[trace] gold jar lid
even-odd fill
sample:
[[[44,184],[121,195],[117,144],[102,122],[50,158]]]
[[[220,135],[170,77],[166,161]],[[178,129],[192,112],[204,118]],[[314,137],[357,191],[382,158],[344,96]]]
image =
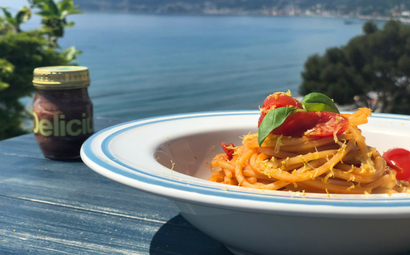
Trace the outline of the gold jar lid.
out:
[[[48,67],[42,67],[34,69],[33,78],[33,84],[37,89],[50,90],[60,90],[85,88],[90,85],[89,71],[87,67],[75,66],[50,66]]]

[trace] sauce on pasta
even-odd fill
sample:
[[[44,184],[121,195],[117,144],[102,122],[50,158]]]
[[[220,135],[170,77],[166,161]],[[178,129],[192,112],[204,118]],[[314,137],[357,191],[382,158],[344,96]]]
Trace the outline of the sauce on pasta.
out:
[[[262,144],[258,143],[258,133],[245,135],[241,146],[228,145],[224,143],[223,148],[226,153],[216,155],[212,161],[213,171],[210,181],[259,189],[309,192],[318,193],[355,194],[368,194],[410,192],[408,181],[396,180],[397,170],[388,166],[385,160],[376,149],[366,145],[365,140],[358,126],[367,123],[367,118],[371,115],[371,111],[365,107],[351,114],[336,114],[348,120],[343,132],[339,133],[340,129],[336,129],[324,136],[310,135],[308,131],[294,136],[282,134],[275,129],[267,135]],[[266,115],[267,111],[276,108],[269,106],[271,109],[262,108],[262,115]],[[302,125],[297,120],[293,125]]]

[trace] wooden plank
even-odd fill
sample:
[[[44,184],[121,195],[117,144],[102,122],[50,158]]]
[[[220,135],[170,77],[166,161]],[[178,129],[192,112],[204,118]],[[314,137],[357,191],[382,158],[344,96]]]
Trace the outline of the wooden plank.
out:
[[[167,219],[177,214],[176,210],[171,206],[168,200],[148,194],[112,181],[96,173],[90,169],[81,162],[69,162],[53,161],[42,158],[27,158],[0,154],[0,191],[0,195],[22,199],[30,201],[40,201],[44,203],[69,206],[72,208],[86,208],[93,211],[107,212],[130,215],[141,218],[150,217],[156,220],[162,220]],[[137,208],[143,208],[146,210],[137,210]]]
[[[148,194],[112,181],[94,172],[81,162],[66,162],[49,160],[43,157],[32,134],[0,142],[0,191],[0,195],[33,201],[40,201],[46,203],[69,206],[73,208],[87,208],[88,210],[123,214],[141,218],[147,217],[160,221],[174,217],[177,213],[167,200],[159,197]],[[3,152],[9,148],[3,144],[12,144],[16,155]],[[114,124],[105,122],[101,126]],[[136,210],[141,207],[147,210]],[[31,156],[29,152],[35,155]]]
[[[44,158],[43,154],[42,154],[34,137],[34,134],[29,134],[1,141],[0,142],[0,154],[24,157]],[[125,122],[128,120],[120,119],[96,118],[94,124],[95,122],[95,130],[96,132],[108,127]]]
[[[166,222],[157,222],[149,220],[114,215],[107,213],[101,213],[75,209],[56,205],[50,205],[0,196],[0,254],[160,254],[214,254],[219,255],[230,254],[228,250],[221,244],[208,237],[193,227],[180,216],[175,217]]]
[[[223,245],[203,234],[183,219],[171,205],[168,200],[139,191],[114,182],[92,171],[81,162],[66,162],[49,160],[43,157],[32,134],[0,142],[0,254],[148,254],[230,254]],[[122,122],[122,120],[102,120],[95,122],[99,129]]]

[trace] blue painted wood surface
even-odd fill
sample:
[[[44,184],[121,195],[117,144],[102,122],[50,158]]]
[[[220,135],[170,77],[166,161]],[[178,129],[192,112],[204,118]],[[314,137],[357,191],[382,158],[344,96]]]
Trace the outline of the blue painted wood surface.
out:
[[[74,162],[54,161],[44,158],[36,142],[33,133],[0,142],[0,254],[141,254],[224,255],[231,254],[223,245],[202,233],[181,217],[168,200],[136,190],[112,181],[92,171],[80,161]],[[122,122],[124,120],[99,118],[95,122],[97,130]]]

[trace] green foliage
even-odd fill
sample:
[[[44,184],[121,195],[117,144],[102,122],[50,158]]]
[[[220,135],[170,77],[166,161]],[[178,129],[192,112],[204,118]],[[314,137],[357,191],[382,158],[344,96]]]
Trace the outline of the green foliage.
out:
[[[363,27],[363,32],[366,34],[371,34],[377,31],[378,29],[377,25],[373,22],[366,22]]]
[[[65,28],[74,26],[74,22],[67,22],[66,18],[68,15],[84,13],[78,10],[74,4],[73,0],[62,0],[56,3],[52,0],[30,0],[31,6],[40,9],[40,12],[35,13],[41,16],[43,25],[42,29],[47,33],[49,41],[54,48],[57,44],[57,39],[63,37]]]
[[[27,7],[24,7],[18,11],[14,18],[11,13],[7,11],[7,8],[1,7],[0,8],[4,13],[6,24],[4,25],[10,29],[15,29],[17,33],[21,32],[20,25],[30,19],[31,15],[31,9]]]
[[[410,70],[410,26],[394,20],[389,20],[382,29],[377,29],[373,22],[366,22],[363,27],[364,34],[351,39],[345,47],[327,49],[323,56],[315,55],[309,57],[305,63],[300,89],[300,93],[304,95],[313,92],[321,92],[334,99],[337,104],[355,104],[361,107],[367,107],[379,112],[410,114]]]
[[[33,70],[37,67],[47,66],[66,65],[72,64],[76,60],[76,56],[81,52],[72,47],[60,51],[56,40],[50,45],[50,32],[52,29],[45,28],[43,22],[43,29],[39,30],[25,31],[21,31],[20,24],[26,21],[30,18],[31,10],[27,7],[23,7],[14,17],[8,12],[6,8],[1,8],[5,16],[0,16],[0,140],[23,134],[28,132],[22,124],[26,120],[31,117],[19,100],[24,97],[31,96],[35,90],[32,84],[33,74]],[[72,7],[72,1],[63,1],[56,4],[56,6],[61,6],[65,4]],[[34,0],[30,4],[39,4],[45,2],[49,3],[54,1],[44,1]],[[61,16],[65,17],[70,13],[66,13]],[[54,38],[59,38],[53,33]]]

